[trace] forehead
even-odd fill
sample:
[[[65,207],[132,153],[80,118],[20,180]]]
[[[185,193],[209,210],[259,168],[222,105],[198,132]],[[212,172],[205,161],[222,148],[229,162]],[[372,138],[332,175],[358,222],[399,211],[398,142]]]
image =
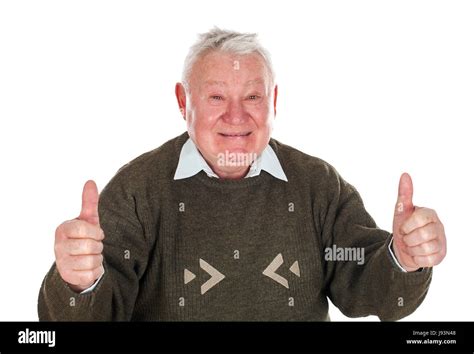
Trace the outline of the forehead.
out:
[[[211,85],[239,82],[243,80],[248,84],[262,83],[266,83],[269,77],[267,68],[263,59],[259,54],[255,53],[240,55],[214,51],[201,56],[195,63],[191,75],[191,80],[200,85]]]

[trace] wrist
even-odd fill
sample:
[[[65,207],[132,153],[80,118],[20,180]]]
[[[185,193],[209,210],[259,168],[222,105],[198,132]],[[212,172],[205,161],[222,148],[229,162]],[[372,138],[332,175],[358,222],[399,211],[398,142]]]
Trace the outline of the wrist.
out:
[[[70,289],[79,294],[80,293],[87,289],[91,287],[94,283],[92,283],[89,285],[85,286],[79,285],[75,285],[67,283]]]
[[[417,267],[412,267],[408,266],[403,262],[399,252],[398,249],[394,243],[395,242],[391,242],[390,246],[393,253],[399,265],[400,266],[407,272],[414,272],[419,270],[423,268]]]

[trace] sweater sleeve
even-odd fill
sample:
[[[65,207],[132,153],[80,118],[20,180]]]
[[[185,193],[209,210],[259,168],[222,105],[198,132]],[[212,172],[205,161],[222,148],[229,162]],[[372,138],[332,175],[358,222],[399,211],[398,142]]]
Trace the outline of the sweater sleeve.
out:
[[[109,183],[100,195],[99,208],[100,224],[105,233],[103,254],[105,273],[92,291],[82,294],[72,291],[62,279],[54,264],[44,279],[39,293],[38,306],[39,319],[49,321],[108,321],[112,320],[125,321],[132,319],[135,303],[139,290],[139,284],[147,266],[149,249],[139,209],[136,204],[136,195],[126,183],[120,182],[124,179],[117,175]]]
[[[389,321],[398,320],[410,314],[421,304],[427,293],[432,274],[432,268],[428,268],[418,272],[403,272],[395,263],[389,251],[391,236],[389,232],[379,229],[374,221],[365,208],[362,200],[355,188],[346,182],[334,171],[335,176],[332,180],[337,182],[330,189],[332,195],[328,197],[328,205],[322,230],[323,245],[325,249],[350,249],[364,255],[363,262],[351,260],[324,260],[325,276],[325,285],[328,297],[347,317],[361,317],[371,315],[376,315],[383,321]]]

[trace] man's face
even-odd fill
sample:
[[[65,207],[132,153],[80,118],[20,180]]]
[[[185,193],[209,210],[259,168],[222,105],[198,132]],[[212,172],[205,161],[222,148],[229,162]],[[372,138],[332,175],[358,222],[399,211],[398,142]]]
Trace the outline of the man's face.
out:
[[[210,52],[199,59],[193,67],[189,80],[189,89],[186,93],[181,85],[177,85],[176,91],[181,108],[185,111],[188,133],[197,146],[203,156],[217,174],[224,178],[241,178],[246,174],[254,156],[259,155],[269,142],[275,111],[277,87],[271,87],[271,78],[263,60],[258,54],[235,55],[218,52]],[[225,156],[230,157],[240,156],[239,164],[229,163]]]

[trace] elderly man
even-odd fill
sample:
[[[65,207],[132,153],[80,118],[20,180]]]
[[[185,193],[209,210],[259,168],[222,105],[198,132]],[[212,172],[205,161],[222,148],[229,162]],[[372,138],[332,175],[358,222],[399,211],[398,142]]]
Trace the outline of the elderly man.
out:
[[[408,174],[401,175],[392,233],[380,230],[366,210],[356,189],[342,178],[331,165],[270,138],[278,93],[269,56],[253,35],[215,29],[202,35],[186,57],[182,83],[176,84],[176,95],[180,110],[187,125],[187,132],[140,156],[120,169],[99,196],[95,182],[89,181],[84,185],[81,216],[58,226],[55,237],[55,263],[45,278],[40,291],[38,308],[40,320],[328,320],[328,298],[346,315],[352,317],[376,315],[382,320],[397,320],[413,312],[426,296],[434,266],[446,255],[446,241],[443,227],[434,210],[412,206],[413,185]]]

